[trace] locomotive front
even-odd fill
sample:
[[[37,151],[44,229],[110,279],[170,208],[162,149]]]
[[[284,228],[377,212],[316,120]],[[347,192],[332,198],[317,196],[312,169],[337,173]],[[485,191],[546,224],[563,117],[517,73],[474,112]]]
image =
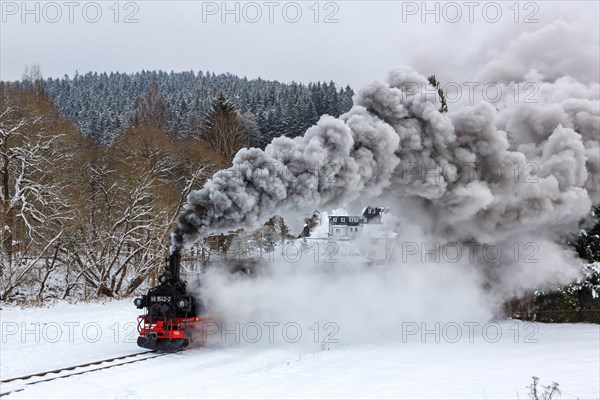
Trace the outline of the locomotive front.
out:
[[[145,314],[138,317],[138,328],[140,335],[137,340],[138,346],[151,350],[168,351],[178,351],[189,347],[193,339],[192,334],[199,323],[207,318],[204,312],[202,305],[196,298],[187,292],[187,283],[180,278],[181,256],[178,250],[169,255],[167,267],[159,279],[159,285],[149,290],[147,294],[135,299],[134,304],[139,309],[146,309]]]

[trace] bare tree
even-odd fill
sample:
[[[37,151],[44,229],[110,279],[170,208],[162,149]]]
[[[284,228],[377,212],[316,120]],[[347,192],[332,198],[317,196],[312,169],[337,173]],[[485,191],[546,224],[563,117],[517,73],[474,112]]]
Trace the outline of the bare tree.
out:
[[[75,221],[69,242],[66,247],[64,262],[76,264],[86,283],[93,287],[97,295],[113,296],[118,293],[128,272],[132,259],[147,247],[147,232],[152,232],[160,216],[153,208],[150,188],[154,178],[147,172],[136,178],[130,185],[118,180],[116,172],[104,166],[89,164],[83,169],[88,181],[87,188],[82,188],[75,212]]]
[[[35,63],[30,67],[26,65],[22,78],[23,83],[25,84],[27,89],[32,89],[37,96],[43,94],[43,77],[40,65]]]
[[[169,242],[168,238],[172,225],[192,187],[206,175],[204,166],[193,167],[183,176],[176,178],[174,171],[177,166],[177,160],[173,158],[164,142],[144,142],[148,137],[140,136],[117,141],[120,147],[108,151],[106,158],[113,161],[109,167],[106,162],[88,163],[82,170],[84,186],[79,191],[79,197],[75,203],[75,213],[76,219],[68,249],[61,257],[63,262],[75,265],[85,283],[94,290],[95,295],[117,296],[130,294],[159,269],[168,250]],[[168,185],[172,186],[183,186],[182,190],[165,190]]]
[[[239,115],[239,118],[242,132],[246,138],[247,146],[254,147],[259,147],[261,138],[262,137],[258,123],[255,116],[250,112],[246,112]]]
[[[58,170],[68,155],[60,145],[61,135],[46,134],[39,127],[40,117],[33,115],[30,110],[15,106],[10,97],[4,97],[0,106],[0,175],[2,186],[0,193],[1,252],[0,259],[0,273],[3,299],[8,298],[12,293],[25,279],[29,279],[32,271],[44,264],[49,252],[58,244],[64,232],[63,225],[69,218],[69,207],[62,193],[63,182]]]
[[[533,375],[532,380],[532,384],[527,386],[529,390],[528,396],[532,400],[551,400],[555,398],[555,396],[560,395],[559,385],[556,381],[549,385],[538,387],[539,382],[539,378]]]
[[[130,295],[150,276],[154,282],[160,269],[161,255],[166,254],[167,247],[169,243],[169,236],[176,218],[180,213],[189,193],[199,182],[207,177],[207,167],[203,165],[202,166],[190,167],[189,173],[179,179],[183,182],[183,187],[177,200],[167,212],[159,231],[151,236],[155,240],[147,245],[142,253],[140,253],[135,274],[131,279],[126,289],[125,295]]]
[[[166,114],[167,110],[166,103],[160,92],[157,82],[152,80],[145,96],[137,98],[134,109],[127,117],[127,125],[133,127],[144,125],[160,129],[163,129],[166,125]]]
[[[9,96],[0,83],[0,235],[0,297],[4,300],[26,299],[43,302],[49,298],[61,298],[129,295],[155,275],[168,252],[169,238],[173,223],[180,212],[190,191],[208,176],[210,167],[205,160],[206,147],[197,140],[178,139],[168,136],[161,129],[146,127],[120,134],[112,147],[100,147],[71,131],[44,96],[14,88],[15,96]],[[68,132],[51,135],[46,132]]]

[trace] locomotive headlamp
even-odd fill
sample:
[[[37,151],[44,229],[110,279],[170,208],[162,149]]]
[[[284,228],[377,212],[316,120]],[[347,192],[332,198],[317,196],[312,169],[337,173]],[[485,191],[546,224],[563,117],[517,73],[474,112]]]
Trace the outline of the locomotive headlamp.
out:
[[[181,299],[177,302],[177,306],[182,309],[187,307],[189,303],[188,302],[186,299]]]
[[[144,302],[142,298],[136,298],[134,301],[134,305],[138,308],[142,308]]]
[[[165,283],[173,277],[169,271],[165,271],[159,278],[159,282],[161,283]]]

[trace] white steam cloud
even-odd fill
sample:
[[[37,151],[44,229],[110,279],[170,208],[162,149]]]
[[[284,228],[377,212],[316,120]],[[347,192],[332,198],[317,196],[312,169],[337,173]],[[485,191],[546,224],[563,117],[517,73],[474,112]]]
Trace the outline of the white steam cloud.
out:
[[[493,266],[474,251],[474,260],[449,264],[425,262],[403,263],[397,258],[386,274],[362,269],[342,272],[341,264],[333,273],[309,267],[274,265],[270,273],[255,280],[238,280],[215,273],[206,276],[202,295],[214,310],[239,320],[338,320],[359,336],[363,325],[355,320],[358,314],[368,328],[398,328],[397,321],[409,318],[490,318],[499,302],[530,288],[569,282],[577,276],[577,260],[558,243],[560,236],[572,229],[600,198],[600,124],[597,43],[592,41],[574,42],[584,33],[561,20],[535,31],[521,33],[481,67],[480,78],[503,85],[504,95],[497,103],[479,102],[450,108],[450,113],[439,113],[440,104],[426,78],[408,67],[392,70],[385,81],[372,82],[357,93],[352,110],[338,118],[324,116],[300,138],[277,137],[266,149],[242,149],[236,155],[231,168],[217,172],[200,190],[193,191],[172,235],[172,249],[189,246],[207,234],[241,228],[255,228],[274,215],[353,205],[386,204],[399,219],[401,228],[397,243],[493,242],[506,252],[517,243],[521,253],[528,242],[537,246],[535,264],[527,264],[522,253],[516,259],[504,258]]]

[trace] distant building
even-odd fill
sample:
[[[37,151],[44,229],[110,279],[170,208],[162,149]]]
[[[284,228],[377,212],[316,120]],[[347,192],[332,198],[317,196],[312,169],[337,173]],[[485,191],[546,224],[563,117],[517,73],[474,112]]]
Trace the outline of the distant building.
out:
[[[372,207],[368,206],[363,213],[363,215],[366,219],[367,223],[371,224],[373,223],[377,224],[381,223],[382,215],[382,214],[388,210],[384,207]]]
[[[363,227],[361,240],[359,242],[359,251],[362,256],[376,262],[386,262],[390,257],[397,234],[391,231],[383,224],[375,223],[373,224],[368,224]]]
[[[372,207],[368,206],[364,211],[362,216],[329,216],[329,237],[334,238],[354,239],[360,235],[365,224],[381,224],[382,214],[388,210],[384,207]]]
[[[362,256],[374,262],[381,263],[386,262],[389,258],[396,237],[396,233],[390,231],[389,227],[382,223],[382,216],[389,210],[385,207],[372,207],[368,206],[364,211],[362,216],[329,216],[329,238],[333,239],[348,240],[352,240],[352,249]]]
[[[368,220],[362,216],[329,216],[329,237],[334,238],[354,239],[360,234],[362,227]]]

